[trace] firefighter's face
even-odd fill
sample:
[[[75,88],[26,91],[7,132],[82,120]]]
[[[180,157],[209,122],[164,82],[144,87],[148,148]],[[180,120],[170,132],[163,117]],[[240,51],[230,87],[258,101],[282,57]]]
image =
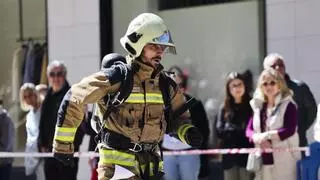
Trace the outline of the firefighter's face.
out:
[[[64,85],[65,79],[65,74],[62,67],[56,67],[52,69],[48,74],[48,78],[49,84],[53,89],[55,91],[59,91],[62,87]]]
[[[167,46],[162,45],[150,44],[146,44],[148,45],[144,46],[142,53],[142,58],[143,62],[151,66],[156,69],[159,66],[162,59],[164,55],[165,49],[166,51]]]

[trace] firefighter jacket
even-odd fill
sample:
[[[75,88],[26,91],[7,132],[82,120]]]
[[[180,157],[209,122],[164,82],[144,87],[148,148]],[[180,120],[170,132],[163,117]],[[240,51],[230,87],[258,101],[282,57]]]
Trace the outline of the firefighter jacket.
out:
[[[156,70],[136,59],[129,63],[136,63],[139,67],[133,78],[134,82],[132,92],[125,102],[120,105],[117,112],[112,112],[105,121],[104,127],[112,131],[123,135],[131,139],[132,143],[157,143],[161,141],[166,130],[167,123],[164,114],[164,104],[162,94],[159,88],[159,73],[163,68]],[[72,153],[73,149],[72,144],[76,130],[84,116],[84,104],[90,104],[97,103],[98,107],[98,112],[102,118],[106,108],[103,97],[109,94],[116,93],[119,89],[121,82],[111,85],[106,75],[102,72],[97,72],[83,79],[78,83],[73,85],[61,104],[58,114],[58,120],[55,133],[53,151],[60,153]],[[189,116],[189,112],[187,111],[178,118],[173,121],[175,129],[174,129],[181,141],[185,142],[185,134],[189,128],[194,127],[187,123]],[[174,111],[186,103],[183,93],[176,89],[172,88],[170,89],[172,109]]]

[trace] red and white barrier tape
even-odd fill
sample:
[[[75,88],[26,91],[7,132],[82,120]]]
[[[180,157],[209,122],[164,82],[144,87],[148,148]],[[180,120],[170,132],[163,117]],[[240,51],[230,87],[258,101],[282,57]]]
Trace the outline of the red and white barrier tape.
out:
[[[198,154],[196,155],[203,154],[247,154],[253,152],[264,152],[268,153],[275,152],[290,152],[307,151],[307,155],[308,154],[309,148],[307,147],[298,147],[294,148],[271,148],[267,149],[253,148],[241,148],[223,149],[215,149],[199,150],[195,150],[177,151],[166,151],[162,153],[165,155],[193,155]]]
[[[309,147],[296,147],[294,148],[273,148],[268,149],[252,148],[243,148],[221,149],[216,149],[198,150],[194,150],[172,151],[165,151],[164,150],[163,155],[169,156],[176,155],[190,155],[211,154],[247,154],[253,152],[261,151],[262,152],[293,152],[306,151],[307,156],[309,153]],[[36,153],[14,152],[0,152],[0,158],[7,158],[11,157],[13,158],[34,157],[53,157],[53,153]],[[95,152],[77,152],[73,155],[76,157],[99,157],[99,154]]]

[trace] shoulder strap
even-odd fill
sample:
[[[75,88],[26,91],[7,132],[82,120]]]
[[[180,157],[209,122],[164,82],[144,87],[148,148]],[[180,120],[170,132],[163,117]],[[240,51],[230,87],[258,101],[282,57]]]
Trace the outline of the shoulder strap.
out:
[[[176,89],[177,86],[173,79],[168,76],[165,72],[161,72],[159,78],[159,87],[162,94],[165,107],[164,111],[165,117],[166,122],[167,120],[167,132],[172,132],[173,128],[172,127],[173,114],[172,109],[170,90],[170,86],[174,88],[172,89]]]
[[[172,108],[171,102],[173,97],[174,99],[175,94],[173,94],[173,96],[170,95],[170,88],[171,86],[174,90],[174,93],[178,93],[177,92],[177,85],[173,79],[165,72],[161,72],[160,74],[159,81],[159,86],[162,93],[163,98],[165,106],[165,118],[167,122],[167,132],[172,132],[173,128],[173,123],[172,121],[177,118],[186,111],[194,106],[197,102],[198,101],[194,98],[193,97],[188,100],[184,105],[175,111],[173,113]]]
[[[127,70],[127,75],[123,81],[122,81],[118,92],[113,95],[107,95],[104,97],[104,101],[107,106],[118,106],[124,102],[129,96],[131,93],[133,86],[133,77],[134,73],[133,69],[134,69],[130,64],[126,64],[121,62],[118,62],[125,66]]]
[[[133,78],[135,70],[135,68],[130,65],[132,64],[127,64],[120,62],[118,62],[125,66],[127,70],[127,75],[123,81],[122,81],[118,92],[112,95],[108,94],[102,99],[104,100],[106,107],[107,105],[107,109],[105,112],[103,116],[103,120],[107,119],[109,116],[111,112],[115,112],[119,110],[118,109],[117,107],[120,105],[128,98],[132,91],[133,87]]]

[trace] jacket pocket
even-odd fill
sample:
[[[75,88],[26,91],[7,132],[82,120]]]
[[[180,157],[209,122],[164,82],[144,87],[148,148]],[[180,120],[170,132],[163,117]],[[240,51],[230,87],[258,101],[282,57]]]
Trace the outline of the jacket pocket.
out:
[[[149,107],[147,109],[148,113],[148,119],[152,120],[157,119],[159,120],[162,119],[162,118],[164,114],[164,109],[162,103],[161,105],[155,104],[151,104],[147,106]]]

